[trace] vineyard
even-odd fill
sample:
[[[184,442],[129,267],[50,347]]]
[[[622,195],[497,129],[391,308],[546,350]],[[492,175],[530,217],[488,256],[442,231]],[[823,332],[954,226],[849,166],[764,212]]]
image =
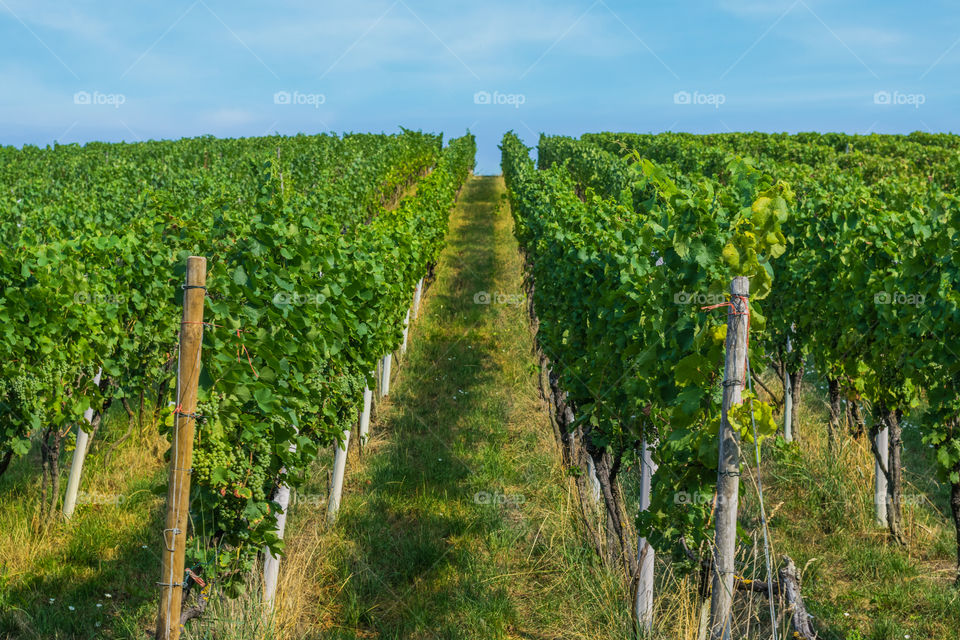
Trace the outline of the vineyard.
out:
[[[3,252],[0,256],[4,319],[0,472],[38,443],[41,482],[39,519],[48,524],[60,515],[61,455],[73,443],[73,467],[62,516],[72,516],[85,449],[111,405],[122,405],[132,421],[151,418],[174,442],[169,504],[182,508],[158,535],[164,552],[178,550],[179,571],[164,561],[167,608],[161,607],[160,636],[178,637],[181,591],[185,608],[192,589],[196,602],[183,617],[202,615],[210,583],[235,596],[261,553],[277,554],[282,548],[277,487],[296,488],[320,449],[337,443],[346,448],[350,425],[372,389],[388,385],[390,354],[400,347],[412,302],[445,241],[448,211],[473,165],[475,143],[469,134],[442,148],[440,137],[406,130],[402,135],[301,136],[236,140],[200,139],[132,145],[97,145],[3,151]],[[200,365],[182,357],[181,333],[204,343],[190,354]],[[195,293],[201,293],[197,318],[189,321],[180,308]],[[193,408],[188,404],[184,369],[193,370]],[[185,452],[177,452],[177,438],[196,432]],[[189,255],[202,275],[185,273]]]
[[[503,164],[521,246],[527,257],[538,338],[569,463],[591,472],[578,481],[585,520],[604,523],[593,541],[611,564],[621,564],[635,586],[635,613],[639,626],[654,629],[654,554],[662,553],[700,575],[700,632],[715,637],[748,637],[752,625],[775,637],[815,637],[818,624],[801,597],[797,567],[789,556],[773,560],[762,482],[787,472],[763,473],[761,455],[775,456],[774,466],[800,464],[794,442],[808,436],[793,419],[805,376],[823,381],[829,408],[825,454],[836,461],[850,441],[865,442],[875,461],[875,480],[861,496],[839,496],[838,505],[870,501],[877,526],[887,528],[887,539],[861,543],[904,547],[929,538],[915,493],[905,493],[904,439],[927,446],[936,465],[937,482],[950,486],[946,520],[957,530],[951,580],[960,578],[960,450],[957,429],[957,357],[950,342],[957,330],[957,159],[952,136],[880,136],[731,134],[585,135],[581,139],[541,136],[536,167],[514,134],[503,139]],[[632,538],[619,472],[638,464],[639,546]],[[921,625],[929,638],[958,628],[955,593],[946,629]],[[738,490],[755,492],[745,518],[738,519]],[[740,593],[768,595],[770,607],[744,598]],[[818,486],[814,490],[828,495],[840,487]],[[782,409],[782,434],[773,413]]]
[[[576,138],[541,135],[535,154],[512,132],[501,140],[503,178],[473,176],[476,141],[405,130],[397,134],[354,134],[1,148],[0,367],[0,637],[15,638],[575,637],[876,639],[960,637],[960,357],[957,353],[960,141],[951,135],[597,133]]]

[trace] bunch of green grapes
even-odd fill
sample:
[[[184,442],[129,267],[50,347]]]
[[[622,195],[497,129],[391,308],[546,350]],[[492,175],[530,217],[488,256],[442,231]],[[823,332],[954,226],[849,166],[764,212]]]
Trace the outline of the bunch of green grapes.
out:
[[[259,439],[248,443],[242,443],[245,456],[244,463],[248,466],[244,485],[250,489],[252,499],[259,502],[267,500],[274,484],[274,473],[271,467],[271,448],[266,439]]]
[[[330,436],[335,437],[347,430],[352,429],[358,417],[359,405],[366,382],[365,376],[358,371],[334,370],[325,366],[316,369],[313,376],[306,383],[318,400],[318,412],[312,417],[313,421],[314,437],[321,441],[328,441]]]
[[[0,380],[0,394],[4,399],[4,405],[17,415],[21,420],[32,415],[37,416],[41,421],[45,412],[41,399],[43,384],[42,379],[39,375],[23,372],[9,379]]]
[[[271,433],[261,433],[259,437],[248,440],[241,440],[237,429],[223,423],[218,416],[219,401],[223,398],[216,392],[212,392],[207,399],[198,404],[197,411],[202,417],[194,448],[193,477],[197,483],[220,495],[223,506],[220,512],[230,518],[238,517],[246,500],[265,501],[277,471],[270,468],[277,465],[271,458]]]
[[[59,397],[63,390],[64,380],[71,378],[76,373],[75,368],[61,362],[47,360],[40,363],[29,371],[21,370],[6,378],[0,379],[0,396],[4,409],[10,413],[9,417],[14,423],[39,425],[45,422],[53,407],[49,406],[50,399]]]
[[[214,491],[218,491],[227,487],[230,475],[237,463],[235,449],[218,418],[219,394],[213,392],[204,400],[199,402],[196,411],[201,417],[197,425],[192,464],[194,481]],[[171,427],[173,417],[171,412]]]
[[[193,480],[214,489],[227,486],[226,479],[222,472],[214,474],[215,470],[229,471],[235,464],[235,456],[233,448],[223,437],[211,434],[210,436],[197,441],[194,449],[192,469],[193,467]]]

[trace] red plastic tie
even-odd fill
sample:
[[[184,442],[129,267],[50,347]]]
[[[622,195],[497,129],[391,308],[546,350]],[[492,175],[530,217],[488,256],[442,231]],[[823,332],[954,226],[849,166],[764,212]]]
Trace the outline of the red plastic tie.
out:
[[[199,585],[201,588],[206,587],[206,583],[200,576],[196,574],[190,569],[186,569],[186,572],[189,578]]]
[[[746,358],[749,358],[749,344],[750,324],[749,301],[748,296],[737,294],[731,294],[731,298],[738,298],[743,302],[744,308],[744,312],[738,312],[733,300],[713,305],[701,307],[702,310],[713,310],[722,307],[730,307],[732,311],[727,315],[747,316],[747,326],[746,353],[743,384],[746,389],[746,379],[747,373]]]

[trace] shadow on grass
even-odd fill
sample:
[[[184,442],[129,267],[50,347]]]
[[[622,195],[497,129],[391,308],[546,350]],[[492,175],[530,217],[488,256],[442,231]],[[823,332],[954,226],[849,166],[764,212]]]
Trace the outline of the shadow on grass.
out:
[[[145,478],[131,484],[129,494],[132,498],[119,505],[82,505],[70,523],[56,523],[53,527],[70,529],[65,546],[45,548],[41,554],[33,558],[30,571],[13,575],[0,572],[0,638],[27,640],[37,639],[144,638],[142,624],[153,615],[159,593],[156,586],[160,571],[158,533],[162,525],[162,507],[150,492],[157,478]],[[140,514],[132,525],[117,526],[117,510]]]

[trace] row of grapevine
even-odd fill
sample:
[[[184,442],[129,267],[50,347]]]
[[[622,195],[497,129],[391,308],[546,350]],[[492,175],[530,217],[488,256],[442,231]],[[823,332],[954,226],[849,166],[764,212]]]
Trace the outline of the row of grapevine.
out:
[[[443,245],[449,210],[474,161],[475,139],[469,134],[442,148],[440,137],[405,130],[401,135],[304,136],[219,141],[208,138],[171,142],[0,151],[7,190],[0,197],[6,251],[0,252],[0,281],[4,298],[0,311],[8,329],[0,340],[4,356],[0,388],[0,462],[4,467],[39,439],[44,467],[44,505],[52,514],[59,496],[58,458],[65,442],[86,411],[94,427],[113,403],[158,409],[163,430],[170,431],[182,415],[177,406],[167,406],[177,363],[180,289],[187,255],[208,256],[195,456],[191,470],[190,517],[190,535],[188,576],[204,574],[230,592],[240,590],[262,550],[280,554],[278,486],[298,487],[320,449],[341,442],[356,419],[378,359],[400,347],[410,303]],[[416,181],[416,195],[400,197]]]
[[[39,431],[54,466],[63,435],[89,406],[99,414],[113,401],[143,406],[143,395],[158,387],[162,397],[170,380],[172,348],[176,339],[176,313],[172,286],[182,275],[183,255],[234,246],[262,198],[269,181],[278,178],[287,196],[306,199],[331,229],[348,226],[356,232],[380,202],[408,184],[437,159],[440,139],[410,131],[402,136],[327,136],[217,141],[207,138],[174,142],[17,150],[3,149],[4,194],[0,194],[0,231],[6,248],[0,256],[0,284],[5,293],[2,314],[7,326],[0,349],[4,355],[0,410],[4,418],[0,430],[0,472],[30,445],[30,436]],[[104,372],[98,384],[91,382],[102,364]]]
[[[672,553],[679,563],[710,561],[713,541],[710,503],[677,501],[676,496],[709,492],[718,480],[717,436],[721,422],[727,318],[681,302],[698,293],[721,302],[734,275],[751,277],[749,300],[751,329],[756,333],[765,330],[765,301],[771,290],[774,261],[783,254],[787,241],[781,230],[791,212],[793,196],[788,186],[742,161],[730,157],[725,181],[673,174],[644,158],[634,179],[619,181],[602,167],[603,156],[587,153],[573,160],[584,175],[596,176],[603,185],[596,190],[574,179],[565,166],[553,164],[541,149],[542,170],[536,171],[525,147],[510,133],[503,141],[503,163],[519,241],[526,255],[534,287],[533,305],[538,319],[538,344],[550,361],[583,436],[604,496],[608,521],[624,517],[625,509],[615,490],[617,472],[635,459],[651,457],[657,468],[648,507],[639,520],[640,535],[656,549]],[[771,407],[744,389],[743,398],[751,401],[728,414],[730,426],[745,443],[775,433]],[[637,580],[643,563],[633,553],[622,522],[615,525],[628,576]],[[652,611],[638,600],[637,622],[648,628]],[[763,350],[751,343],[751,369],[760,367]],[[640,548],[637,556],[649,555],[650,549]],[[619,198],[603,198],[604,189]]]
[[[275,554],[283,548],[274,535],[276,506],[271,493],[283,467],[286,485],[296,489],[320,446],[341,443],[359,416],[365,388],[375,386],[370,374],[379,359],[400,347],[404,323],[416,286],[440,253],[456,193],[473,164],[475,144],[470,136],[452,141],[429,175],[417,182],[417,194],[401,201],[396,209],[382,211],[349,242],[337,228],[290,224],[299,217],[305,223],[311,209],[274,197],[269,201],[277,219],[287,217],[286,224],[271,224],[261,237],[273,237],[273,251],[260,251],[261,243],[253,238],[248,246],[236,246],[237,264],[208,279],[207,288],[211,295],[207,319],[214,327],[207,332],[199,414],[206,416],[197,440],[195,515],[199,537],[189,560],[219,576],[244,575],[265,545]],[[212,536],[216,544],[202,544],[202,538]],[[292,302],[297,296],[311,300],[300,304]],[[277,290],[288,298],[277,304]],[[389,378],[385,362],[382,387]],[[238,348],[249,356],[236,357]]]
[[[716,169],[704,147],[708,145],[717,153],[732,151],[754,155],[762,167],[788,179],[798,193],[797,214],[786,228],[792,242],[772,299],[776,305],[771,328],[772,348],[784,354],[788,337],[795,348],[785,368],[796,371],[808,356],[828,380],[831,413],[830,448],[835,449],[845,401],[863,430],[869,426],[876,459],[876,505],[877,522],[889,527],[893,540],[902,542],[901,415],[924,405],[926,412],[920,427],[926,442],[935,448],[943,479],[951,484],[954,522],[958,538],[958,580],[960,576],[960,443],[957,439],[957,358],[949,346],[960,325],[958,312],[957,235],[960,222],[955,151],[932,144],[923,145],[896,137],[853,138],[836,134],[801,134],[797,139],[763,134],[723,134],[699,138],[681,134],[656,137],[604,134],[584,138],[615,150],[624,144],[690,171],[712,172]],[[848,150],[846,145],[868,151]]]
[[[830,447],[835,447],[843,410],[849,411],[862,430],[869,425],[877,464],[877,515],[895,540],[901,540],[900,420],[903,413],[926,403],[923,431],[953,489],[954,517],[960,539],[960,445],[957,441],[957,359],[943,343],[957,334],[957,215],[955,155],[949,138],[922,136],[895,137],[823,135],[720,134],[704,136],[680,135],[594,134],[578,139],[542,137],[537,151],[544,177],[557,169],[600,227],[616,229],[610,218],[632,225],[656,223],[667,243],[647,254],[669,270],[671,252],[690,255],[699,276],[708,272],[715,258],[708,248],[722,245],[721,261],[736,274],[753,255],[718,234],[713,223],[726,218],[724,192],[745,194],[740,163],[790,183],[796,197],[790,215],[783,217],[784,246],[776,248],[776,279],[753,278],[769,291],[760,325],[751,332],[751,364],[766,350],[787,387],[798,393],[805,364],[828,377],[830,394]],[[663,544],[663,532],[676,533],[685,554],[696,540],[685,531],[688,522],[698,517],[696,506],[657,520],[656,491],[668,495],[678,487],[671,464],[685,469],[698,454],[717,451],[713,445],[679,436],[660,440],[654,458],[660,465],[654,483],[653,508],[639,518],[640,534]],[[552,345],[547,331],[538,338],[559,356],[564,369],[580,348],[579,325],[604,326],[592,318],[630,317],[637,294],[624,292],[597,300],[575,328],[559,317],[562,341]],[[635,370],[651,373],[629,359],[619,363],[622,379],[606,367],[607,359],[597,358],[574,372],[575,380],[565,379],[565,387],[592,412],[598,389],[608,393],[601,380],[619,380],[614,386],[633,390]],[[688,188],[696,192],[711,182],[711,220],[700,223],[692,235],[674,227],[679,216],[658,213],[664,196],[657,175],[670,175],[682,187],[672,206],[689,207]],[[559,240],[578,252],[568,267],[591,258],[578,244],[579,215],[558,222]],[[606,428],[600,421],[600,444],[616,452],[624,446],[619,430],[630,432],[621,415]],[[683,302],[715,299],[717,291],[706,283],[677,287]],[[688,363],[680,356],[659,361],[662,375],[684,378]],[[545,255],[529,246],[538,292],[544,285],[536,272]],[[661,422],[668,432],[689,418],[670,415]],[[611,393],[604,402],[637,410]],[[537,300],[539,316],[549,312],[548,299]],[[523,233],[523,202],[518,200],[519,227]],[[703,388],[719,391],[709,380],[698,379]],[[584,372],[589,367],[601,376],[591,381]],[[653,307],[656,317],[664,317],[663,307]],[[679,310],[694,313],[695,307],[679,305]],[[650,416],[656,402],[642,407]],[[589,346],[596,348],[599,339],[591,335]],[[696,341],[678,339],[683,348]],[[505,152],[505,174],[511,175]],[[751,295],[751,312],[758,311]]]

